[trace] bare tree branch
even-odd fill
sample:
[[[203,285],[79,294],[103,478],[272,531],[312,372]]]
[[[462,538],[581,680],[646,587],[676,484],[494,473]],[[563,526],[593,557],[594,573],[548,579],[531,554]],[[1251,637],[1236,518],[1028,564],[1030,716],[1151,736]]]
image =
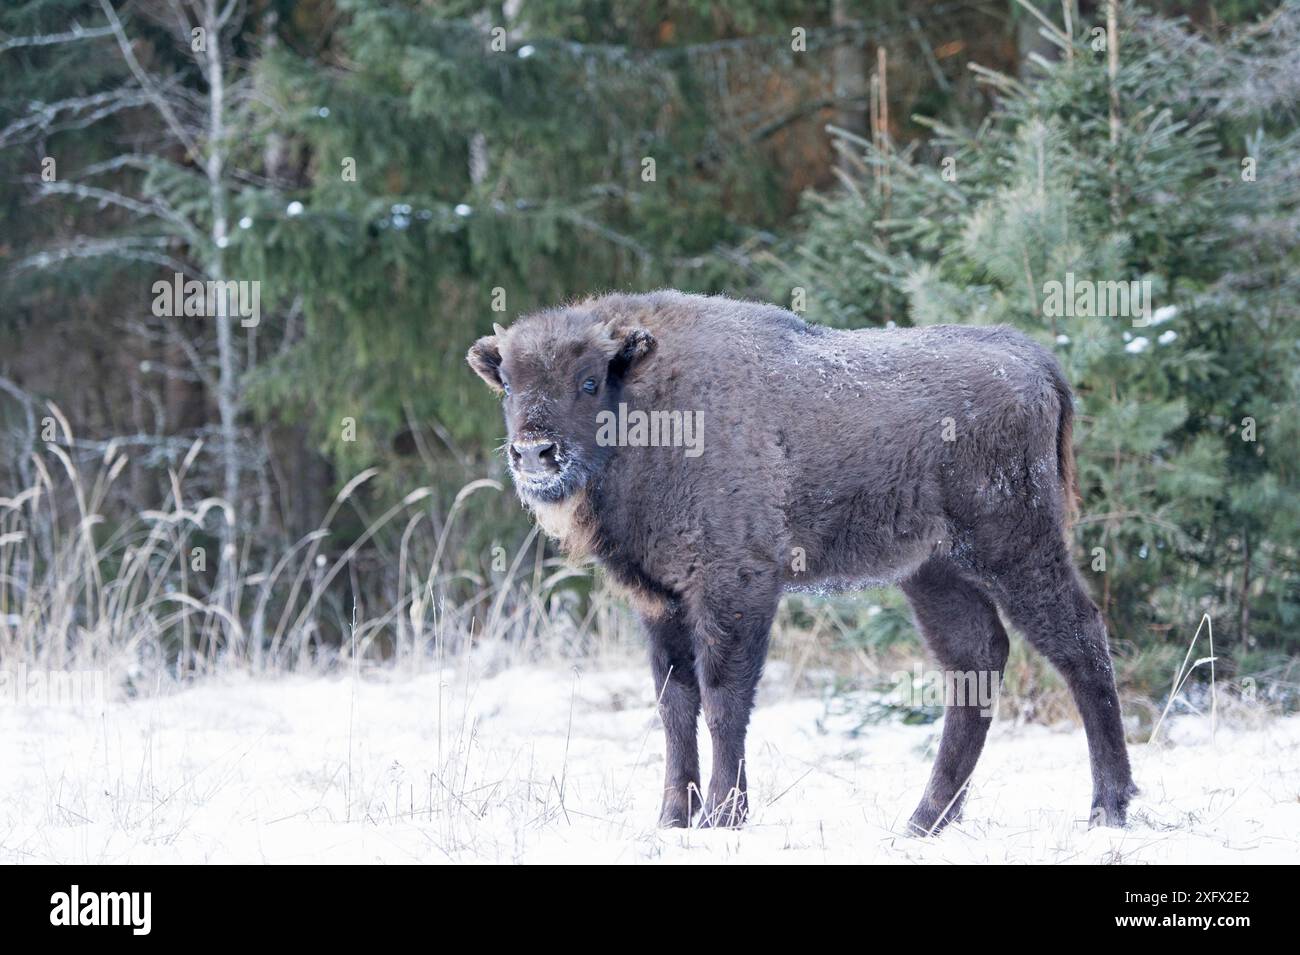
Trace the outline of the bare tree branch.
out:
[[[106,173],[115,172],[125,168],[132,168],[145,172],[153,171],[163,161],[154,156],[144,153],[125,153],[106,160],[83,167],[69,178],[79,179],[83,180]]]
[[[205,238],[196,226],[176,212],[161,200],[145,201],[115,191],[71,181],[61,181],[47,182],[35,180],[40,189],[36,201],[50,195],[62,195],[95,202],[101,206],[112,205],[145,217],[154,217],[170,223],[183,233],[190,243],[202,243]]]
[[[11,37],[0,41],[0,54],[11,49],[46,46],[110,36],[113,32],[111,27],[97,27],[86,29],[75,23],[70,30],[64,33],[19,37]]]
[[[164,266],[188,276],[198,278],[189,266],[163,252],[153,250],[170,248],[176,240],[170,236],[150,237],[123,237],[101,240],[80,238],[66,245],[42,250],[18,260],[6,272],[10,275],[33,269],[45,269],[55,267],[68,261],[108,257],[114,257],[132,261],[142,261]]]
[[[99,0],[100,5],[108,19],[119,48],[132,74],[173,133],[196,162],[200,155],[199,146],[179,119],[152,77],[143,69],[136,56],[130,42],[110,0]]]
[[[83,128],[119,111],[149,105],[151,101],[139,91],[123,89],[87,96],[70,98],[50,103],[32,103],[28,115],[11,123],[0,132],[0,149],[35,139],[59,130]],[[78,113],[84,110],[91,110],[59,123],[59,114]]]

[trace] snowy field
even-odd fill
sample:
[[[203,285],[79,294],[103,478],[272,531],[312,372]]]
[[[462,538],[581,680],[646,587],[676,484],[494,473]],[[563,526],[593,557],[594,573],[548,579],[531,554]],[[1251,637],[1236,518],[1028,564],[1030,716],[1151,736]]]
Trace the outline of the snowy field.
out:
[[[901,834],[928,773],[939,726],[869,726],[854,736],[855,719],[834,715],[824,700],[785,692],[779,673],[767,676],[749,739],[754,816],[744,831],[660,831],[655,828],[664,749],[645,667],[626,665],[593,672],[516,666],[486,678],[466,667],[437,674],[209,680],[185,690],[89,710],[0,707],[0,863],[423,863],[427,862],[560,863],[688,862],[1237,863],[1294,862],[1300,855],[1300,717],[1266,721],[1253,730],[1220,726],[1212,742],[1207,721],[1188,717],[1173,723],[1167,745],[1133,748],[1135,776],[1141,788],[1128,831],[1084,828],[1090,780],[1082,730],[995,725],[962,824],[929,841]]]

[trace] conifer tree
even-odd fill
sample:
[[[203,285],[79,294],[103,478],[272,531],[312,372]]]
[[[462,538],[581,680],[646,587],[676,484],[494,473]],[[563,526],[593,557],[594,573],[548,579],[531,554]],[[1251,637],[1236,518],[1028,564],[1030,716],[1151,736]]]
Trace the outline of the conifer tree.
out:
[[[861,161],[844,191],[808,199],[804,231],[772,285],[782,297],[794,286],[806,288],[810,319],[851,327],[880,323],[889,303],[905,323],[1008,323],[1024,329],[1054,349],[1078,393],[1076,434],[1084,508],[1075,530],[1079,559],[1120,642],[1185,641],[1204,611],[1215,617],[1217,640],[1232,642],[1239,664],[1254,650],[1294,650],[1300,601],[1295,407],[1298,329],[1295,235],[1297,210],[1295,122],[1276,108],[1295,87],[1295,70],[1284,65],[1285,44],[1300,20],[1293,6],[1215,43],[1187,25],[1124,6],[1117,36],[1100,24],[1076,23],[1074,33],[1043,28],[1058,51],[1021,78],[979,71],[999,99],[990,121],[975,130],[934,123],[931,140],[905,156],[860,139],[848,142]],[[1149,297],[1117,311],[1103,296],[1120,283]],[[1081,299],[1063,301],[1070,281]],[[1087,289],[1102,301],[1087,307]]]

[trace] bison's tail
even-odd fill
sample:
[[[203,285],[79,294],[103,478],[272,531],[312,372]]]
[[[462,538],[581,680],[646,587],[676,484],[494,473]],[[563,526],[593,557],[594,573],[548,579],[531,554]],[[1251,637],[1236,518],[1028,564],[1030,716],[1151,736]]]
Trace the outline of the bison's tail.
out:
[[[1057,432],[1058,473],[1061,484],[1066,530],[1079,516],[1079,492],[1075,459],[1072,442],[1073,421],[1074,413],[1072,392],[1060,372],[1055,369],[1054,382],[1059,401],[1059,414]]]

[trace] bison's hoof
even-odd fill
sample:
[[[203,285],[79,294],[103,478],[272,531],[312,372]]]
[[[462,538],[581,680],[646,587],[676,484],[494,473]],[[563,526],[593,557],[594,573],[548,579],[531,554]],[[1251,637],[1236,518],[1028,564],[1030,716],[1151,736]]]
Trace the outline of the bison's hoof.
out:
[[[961,805],[948,806],[945,813],[944,807],[930,805],[927,801],[919,805],[909,820],[907,828],[910,835],[924,837],[938,834],[949,824],[961,820]]]
[[[660,828],[685,828],[690,826],[693,818],[699,811],[703,803],[702,795],[697,785],[692,783],[683,788],[675,788],[666,789],[658,824]]]
[[[939,798],[927,792],[909,820],[908,827],[909,834],[923,837],[937,834],[951,823],[957,822],[961,819],[967,791],[964,787],[953,797]]]
[[[1089,819],[1089,828],[1102,827],[1125,828],[1127,821],[1127,807],[1132,797],[1138,793],[1137,787],[1130,781],[1120,785],[1095,793]]]
[[[685,828],[691,826],[692,814],[684,801],[671,806],[665,805],[661,811],[658,823],[659,828]]]

